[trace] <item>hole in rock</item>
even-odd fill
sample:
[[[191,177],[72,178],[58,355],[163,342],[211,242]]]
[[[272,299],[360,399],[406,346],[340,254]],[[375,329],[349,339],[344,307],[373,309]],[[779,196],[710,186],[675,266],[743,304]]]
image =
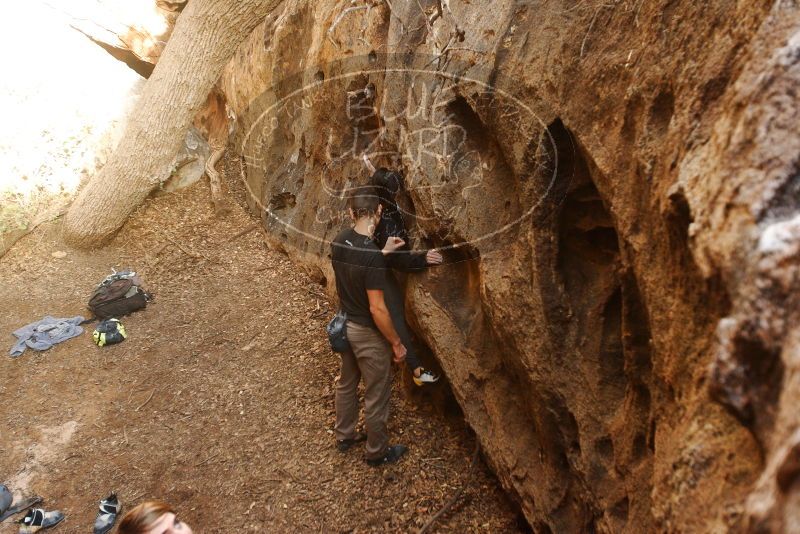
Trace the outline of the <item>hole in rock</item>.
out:
[[[633,144],[636,138],[637,133],[637,122],[641,114],[643,106],[641,96],[635,95],[627,102],[623,125],[621,131],[621,137],[630,144]]]
[[[650,109],[648,120],[648,133],[655,136],[663,136],[667,131],[674,112],[674,97],[670,89],[664,89],[654,99]]]
[[[647,439],[647,446],[653,454],[655,450],[655,444],[657,423],[654,417],[650,422],[650,426],[649,433]]]
[[[600,353],[599,357],[601,372],[601,392],[604,397],[600,401],[616,403],[621,402],[625,394],[624,356],[622,344],[622,296],[621,287],[618,287],[606,303],[602,313],[603,322],[600,346]]]
[[[517,513],[516,524],[517,530],[522,534],[532,534],[535,532],[541,532],[539,531],[534,531],[530,524],[529,524],[522,511],[518,503],[514,501],[511,501],[512,507]]]
[[[646,438],[642,433],[636,435],[634,439],[632,452],[633,458],[637,460],[642,458],[646,456],[648,452],[648,447]]]
[[[613,505],[611,512],[612,516],[618,519],[622,519],[623,520],[627,519],[629,507],[629,500],[627,496],[626,496]]]
[[[553,418],[552,422],[560,435],[561,448],[566,450],[575,457],[579,457],[581,453],[579,430],[577,421],[574,415],[569,409],[565,400],[559,395],[554,394],[549,396],[545,402]],[[565,456],[565,466],[568,465]]]
[[[464,97],[459,95],[446,105],[446,111],[451,117],[451,121],[464,128],[466,134],[466,138],[475,142],[479,151],[486,151],[491,136],[486,135],[487,129],[478,115],[469,104]]]
[[[269,204],[272,210],[282,210],[288,208],[294,208],[296,204],[296,199],[295,195],[289,192],[282,192],[271,197]]]
[[[533,181],[538,194],[544,200],[536,212],[534,220],[536,224],[541,224],[549,226],[551,217],[559,213],[576,174],[584,175],[588,173],[582,160],[577,153],[575,143],[570,132],[566,128],[560,119],[556,119],[544,130],[539,138],[531,141],[527,149],[525,158],[528,166],[533,170]]]
[[[735,342],[734,359],[740,367],[733,375],[740,380],[733,380],[731,385],[724,383],[715,387],[713,396],[725,406],[744,424],[749,427],[770,428],[774,422],[776,405],[781,391],[780,385],[783,378],[784,367],[778,351],[769,349],[757,340],[737,338]]]
[[[686,247],[689,239],[689,227],[693,220],[690,207],[686,198],[682,191],[678,191],[669,195],[670,207],[667,213],[667,218],[669,225],[670,236],[676,246]]]
[[[613,449],[613,441],[607,436],[600,439],[595,442],[595,450],[603,459],[608,460],[612,460],[614,452]]]
[[[714,77],[704,84],[701,90],[701,95],[700,99],[704,108],[709,106],[721,97],[727,88],[730,81],[730,73],[726,71],[722,74]]]
[[[788,219],[795,215],[800,207],[800,171],[783,183],[771,200],[767,213],[770,219],[779,220]]]

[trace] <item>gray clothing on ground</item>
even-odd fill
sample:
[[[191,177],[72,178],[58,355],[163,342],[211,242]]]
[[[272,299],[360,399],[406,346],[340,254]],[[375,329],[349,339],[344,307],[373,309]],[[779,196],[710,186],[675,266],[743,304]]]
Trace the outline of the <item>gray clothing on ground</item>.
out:
[[[48,315],[39,321],[26,325],[12,333],[19,339],[10,351],[11,357],[17,357],[23,354],[27,347],[39,351],[47,350],[56,344],[77,336],[83,333],[83,329],[79,324],[84,321],[84,317],[78,316],[70,318],[55,318]]]

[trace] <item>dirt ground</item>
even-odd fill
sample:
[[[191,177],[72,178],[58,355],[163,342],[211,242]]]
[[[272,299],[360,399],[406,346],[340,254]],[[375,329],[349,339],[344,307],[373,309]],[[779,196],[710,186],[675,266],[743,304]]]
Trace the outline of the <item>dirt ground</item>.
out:
[[[173,504],[196,532],[410,532],[422,525],[468,480],[468,486],[453,508],[437,523],[436,532],[517,532],[521,529],[517,513],[482,460],[468,476],[474,440],[462,421],[432,408],[429,395],[407,396],[397,378],[389,427],[394,439],[410,446],[409,455],[397,465],[376,470],[363,463],[361,449],[338,454],[333,445],[334,388],[339,358],[329,350],[322,329],[333,308],[323,291],[280,253],[267,249],[253,219],[238,207],[223,220],[213,217],[204,183],[184,191],[148,200],[107,248],[88,252],[68,248],[61,241],[57,222],[37,228],[0,259],[0,328],[7,352],[0,360],[0,480],[19,493],[43,495],[46,509],[62,509],[68,518],[54,532],[90,532],[99,500],[114,489],[127,509],[144,499],[159,498]],[[85,303],[95,284],[115,268],[135,268],[156,297],[147,309],[123,319],[130,338],[119,345],[100,348],[91,343],[91,324],[83,335],[40,353],[29,350],[15,360],[7,355],[16,328],[45,316],[86,315]],[[17,532],[10,520],[0,526],[0,533]]]

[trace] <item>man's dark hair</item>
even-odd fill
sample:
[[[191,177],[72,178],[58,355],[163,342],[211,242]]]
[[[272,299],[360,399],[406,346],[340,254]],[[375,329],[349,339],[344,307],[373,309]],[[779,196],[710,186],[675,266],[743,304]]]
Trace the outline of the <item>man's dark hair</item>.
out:
[[[380,205],[380,201],[377,189],[371,185],[357,187],[348,198],[348,207],[353,210],[356,220],[366,216],[370,216],[374,215]]]
[[[393,171],[381,166],[376,170],[371,177],[369,183],[376,188],[381,203],[385,209],[391,209],[396,208],[396,202],[395,198],[397,194],[403,186],[403,176],[397,171]]]

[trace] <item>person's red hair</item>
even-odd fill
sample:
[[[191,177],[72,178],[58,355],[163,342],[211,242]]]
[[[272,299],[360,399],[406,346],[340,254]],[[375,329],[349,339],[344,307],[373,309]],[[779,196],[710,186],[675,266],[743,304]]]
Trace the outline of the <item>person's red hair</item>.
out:
[[[146,534],[158,520],[159,518],[168,513],[175,513],[173,509],[166,503],[159,501],[147,501],[138,505],[126,513],[119,525],[118,534]]]

